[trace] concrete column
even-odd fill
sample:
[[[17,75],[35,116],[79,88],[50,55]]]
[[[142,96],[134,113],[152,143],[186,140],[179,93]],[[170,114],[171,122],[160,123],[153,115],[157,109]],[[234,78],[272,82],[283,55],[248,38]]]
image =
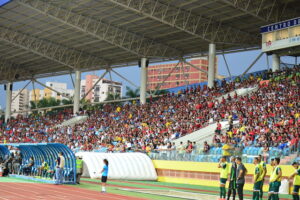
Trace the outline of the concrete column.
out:
[[[272,54],[272,71],[275,72],[280,70],[280,57],[276,54]]]
[[[215,71],[215,65],[216,49],[216,45],[212,43],[210,45],[209,43],[209,48],[208,65],[208,87],[210,88],[214,87]]]
[[[145,104],[146,102],[146,98],[147,82],[147,59],[145,58],[141,58],[140,66],[141,70],[141,74],[140,81],[141,79],[140,88],[140,102],[141,104]]]
[[[74,98],[73,113],[75,114],[79,111],[80,101],[80,92],[81,76],[81,71],[77,70],[76,72],[75,70],[75,83],[74,94]]]
[[[6,103],[5,118],[5,122],[8,122],[11,117],[11,108],[12,92],[12,83],[7,83],[6,86]]]

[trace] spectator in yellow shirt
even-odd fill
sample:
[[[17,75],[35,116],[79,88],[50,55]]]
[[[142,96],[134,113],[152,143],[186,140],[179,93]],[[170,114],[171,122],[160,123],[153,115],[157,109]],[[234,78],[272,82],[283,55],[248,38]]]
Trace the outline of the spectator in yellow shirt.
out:
[[[223,153],[223,155],[226,159],[227,161],[231,155],[230,149],[231,150],[232,149],[231,145],[227,142],[223,145],[222,149],[223,151],[222,155]]]

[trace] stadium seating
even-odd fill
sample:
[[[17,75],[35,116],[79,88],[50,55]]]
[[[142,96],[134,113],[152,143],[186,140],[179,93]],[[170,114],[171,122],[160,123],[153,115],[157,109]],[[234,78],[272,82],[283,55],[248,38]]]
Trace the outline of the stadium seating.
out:
[[[206,161],[217,162],[223,152],[221,146],[227,142],[234,148],[232,155],[242,155],[245,162],[252,162],[254,157],[259,154],[264,154],[267,160],[275,156],[288,156],[298,149],[300,116],[299,95],[300,74],[299,67],[296,67],[273,73],[268,71],[248,75],[243,78],[237,77],[233,82],[220,81],[220,84],[213,89],[194,87],[183,89],[176,94],[172,93],[156,98],[150,98],[148,104],[141,106],[135,102],[127,102],[123,104],[106,104],[101,109],[90,111],[88,118],[71,128],[65,126],[55,127],[66,120],[74,122],[70,110],[59,111],[54,115],[32,115],[28,117],[19,116],[0,128],[0,142],[53,142],[65,144],[75,152],[84,151],[107,152],[131,152],[135,151],[144,152],[154,159]],[[203,141],[210,143],[210,152],[203,152]],[[217,120],[221,122],[222,132],[217,134],[215,124]],[[232,126],[227,126],[229,119],[234,122]],[[260,85],[263,79],[268,85]],[[187,145],[188,140],[193,143]]]

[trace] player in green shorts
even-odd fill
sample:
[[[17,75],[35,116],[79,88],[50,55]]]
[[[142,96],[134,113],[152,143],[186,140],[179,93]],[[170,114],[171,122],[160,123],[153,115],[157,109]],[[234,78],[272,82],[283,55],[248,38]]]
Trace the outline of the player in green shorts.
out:
[[[262,181],[260,191],[260,199],[262,200],[263,198],[263,188],[265,177],[267,173],[267,169],[266,164],[262,159],[262,155],[260,155],[258,156],[259,160],[259,164],[262,168],[263,171],[261,175]]]
[[[268,200],[271,200],[272,195],[271,197],[272,193],[273,195],[272,189],[273,191],[273,186],[272,182],[269,181],[269,187],[268,196]],[[272,158],[270,164],[271,168],[272,166],[272,172],[274,169],[274,158]]]
[[[274,169],[270,177],[270,188],[269,190],[270,194],[269,199],[272,200],[279,200],[279,189],[281,184],[282,174],[282,170],[280,166],[279,167],[280,162],[280,158],[275,158],[273,162],[274,168]]]
[[[293,177],[293,193],[292,191],[293,200],[299,200],[299,196],[300,182],[300,173],[299,164],[296,162],[295,161],[292,165],[295,169],[295,171],[290,177],[291,180]]]
[[[220,160],[219,165],[218,163],[218,168],[220,168],[221,169],[220,174],[220,200],[225,200],[226,196],[226,190],[225,188],[227,179],[228,179],[229,168],[229,164],[227,163],[226,158],[224,155]]]
[[[262,166],[259,164],[260,162],[258,157],[255,157],[254,160],[255,169],[253,179],[253,185],[254,183],[253,192],[253,200],[259,200],[260,196],[260,192],[262,181],[262,176],[261,176],[263,172]]]
[[[231,163],[230,170],[230,179],[228,191],[227,200],[230,200],[231,194],[233,195],[233,200],[235,200],[237,184],[236,185],[237,175],[237,164],[235,162],[236,159],[233,155],[230,159]]]

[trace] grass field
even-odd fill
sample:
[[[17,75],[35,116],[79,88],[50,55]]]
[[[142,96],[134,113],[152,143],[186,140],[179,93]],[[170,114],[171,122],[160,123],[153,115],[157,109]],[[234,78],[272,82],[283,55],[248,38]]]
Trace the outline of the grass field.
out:
[[[100,184],[100,180],[88,179],[83,178],[80,185],[72,185],[56,186],[44,183],[13,178],[0,177],[0,200],[36,199],[76,199],[80,200],[91,199],[104,199],[108,200],[113,199],[119,200],[124,199],[142,199],[165,200],[192,199],[213,200],[218,199],[219,188],[213,187],[199,186],[183,184],[166,183],[151,181],[127,181],[109,180],[107,188],[107,193],[104,194],[100,193],[101,188]],[[251,199],[252,192],[249,191],[245,191],[245,199]],[[282,200],[289,199],[292,198],[287,195],[280,195]],[[168,195],[174,195],[172,197]]]

